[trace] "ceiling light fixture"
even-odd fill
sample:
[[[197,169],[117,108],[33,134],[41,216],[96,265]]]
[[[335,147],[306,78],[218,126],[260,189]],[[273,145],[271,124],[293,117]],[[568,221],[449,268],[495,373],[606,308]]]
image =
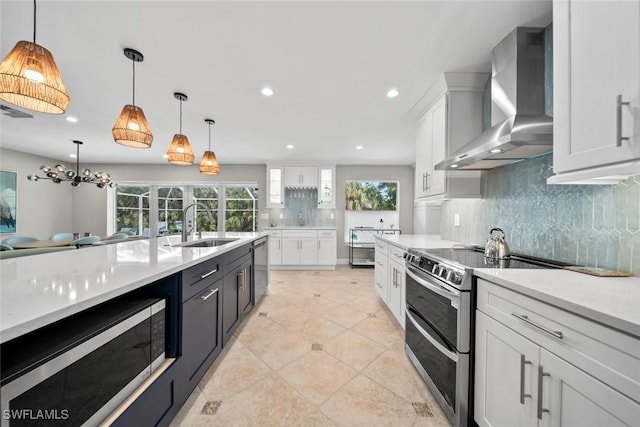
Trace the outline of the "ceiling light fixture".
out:
[[[496,148],[495,149],[491,149],[490,152],[491,153],[496,154],[502,152],[502,149]]]
[[[67,115],[66,120],[69,122],[73,123],[77,123],[78,121],[78,119],[76,117],[68,116]]]
[[[449,167],[453,168],[457,168],[460,166],[457,164],[453,164]]]
[[[209,128],[209,140],[208,151],[205,151],[199,166],[199,170],[201,174],[212,175],[218,175],[220,171],[220,167],[217,159],[214,152],[211,149],[211,126],[216,122],[212,119],[205,119],[204,121],[208,124]]]
[[[399,95],[399,91],[396,89],[392,89],[387,92],[387,97],[392,98],[394,98],[398,96]]]
[[[152,145],[153,137],[148,122],[141,107],[135,105],[135,63],[144,61],[142,53],[130,48],[124,48],[124,55],[132,61],[133,67],[132,75],[133,85],[132,91],[133,95],[132,104],[125,105],[116,121],[112,130],[112,134],[115,142],[122,145],[134,148],[148,148]]]
[[[66,181],[70,181],[72,186],[77,187],[81,183],[88,183],[96,185],[99,188],[103,188],[107,185],[112,188],[118,185],[112,182],[108,173],[98,172],[94,173],[89,169],[86,168],[80,171],[79,166],[79,149],[83,142],[76,140],[72,141],[77,146],[76,161],[76,170],[68,169],[64,165],[58,164],[52,167],[44,165],[39,168],[45,175],[43,178],[36,175],[28,175],[28,180],[37,181],[40,179],[48,179],[57,184]]]
[[[20,40],[0,64],[0,98],[10,103],[27,109],[50,114],[64,114],[70,99],[52,55],[49,50],[40,45],[36,44],[36,1],[34,0],[33,17],[33,42]]]
[[[182,102],[188,99],[187,95],[177,92],[173,96],[180,101],[180,129],[178,134],[175,134],[169,147],[167,153],[169,163],[180,165],[192,165],[195,157],[190,144],[186,135],[182,134]]]
[[[363,148],[363,146],[361,145],[359,145],[355,147],[357,151],[358,150],[362,150]]]
[[[273,95],[274,93],[274,92],[271,88],[267,87],[266,87],[262,89],[261,92],[263,95],[269,97]]]
[[[288,149],[293,149],[294,147],[295,146],[290,144],[285,147]]]

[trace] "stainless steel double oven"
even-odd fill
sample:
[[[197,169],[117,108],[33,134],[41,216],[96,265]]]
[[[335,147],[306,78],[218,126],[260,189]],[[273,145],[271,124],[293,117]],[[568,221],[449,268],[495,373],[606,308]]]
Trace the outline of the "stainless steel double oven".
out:
[[[454,426],[466,426],[468,422],[470,395],[470,357],[472,313],[471,278],[463,268],[451,267],[443,267],[440,263],[413,250],[408,250],[406,266],[406,332],[405,349],[409,357],[445,413]]]

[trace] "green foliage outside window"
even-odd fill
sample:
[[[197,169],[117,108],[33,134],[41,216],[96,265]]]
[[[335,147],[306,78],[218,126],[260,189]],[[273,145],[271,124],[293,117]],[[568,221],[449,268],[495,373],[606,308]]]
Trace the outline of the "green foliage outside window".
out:
[[[395,211],[396,207],[398,182],[362,181],[352,181],[346,183],[345,191],[346,205],[346,210],[359,211],[367,210],[382,211]]]

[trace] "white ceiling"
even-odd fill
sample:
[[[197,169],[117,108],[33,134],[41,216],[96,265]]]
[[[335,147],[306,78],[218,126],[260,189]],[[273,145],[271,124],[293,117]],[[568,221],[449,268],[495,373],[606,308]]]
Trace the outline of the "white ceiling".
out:
[[[441,72],[488,72],[490,49],[516,26],[545,25],[551,21],[551,1],[304,2],[134,1],[38,1],[37,42],[52,51],[72,100],[66,113],[79,119],[74,125],[61,116],[33,113],[34,119],[1,118],[1,146],[69,162],[68,155],[76,150],[71,139],[84,140],[80,158],[83,163],[167,163],[162,156],[179,127],[179,103],[172,94],[179,90],[190,97],[183,105],[183,133],[189,137],[198,162],[208,143],[208,128],[203,119],[210,117],[217,121],[212,130],[212,147],[221,163],[261,163],[271,160],[301,160],[334,161],[340,164],[414,164],[415,104]],[[150,149],[131,149],[112,142],[111,129],[123,105],[131,102],[131,63],[121,52],[127,46],[143,52],[145,61],[136,65],[136,104],[143,107],[155,138]],[[18,40],[32,40],[32,0],[3,0],[0,4],[1,57],[5,56]],[[264,86],[271,86],[276,93],[268,99],[259,92]],[[393,86],[400,91],[398,98],[388,99],[385,94]]]

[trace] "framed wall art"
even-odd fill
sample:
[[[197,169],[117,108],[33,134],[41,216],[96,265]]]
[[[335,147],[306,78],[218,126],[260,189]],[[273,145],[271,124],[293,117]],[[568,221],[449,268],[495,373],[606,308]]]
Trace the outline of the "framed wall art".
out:
[[[17,174],[14,172],[0,171],[0,233],[16,233],[16,217],[17,195]]]

